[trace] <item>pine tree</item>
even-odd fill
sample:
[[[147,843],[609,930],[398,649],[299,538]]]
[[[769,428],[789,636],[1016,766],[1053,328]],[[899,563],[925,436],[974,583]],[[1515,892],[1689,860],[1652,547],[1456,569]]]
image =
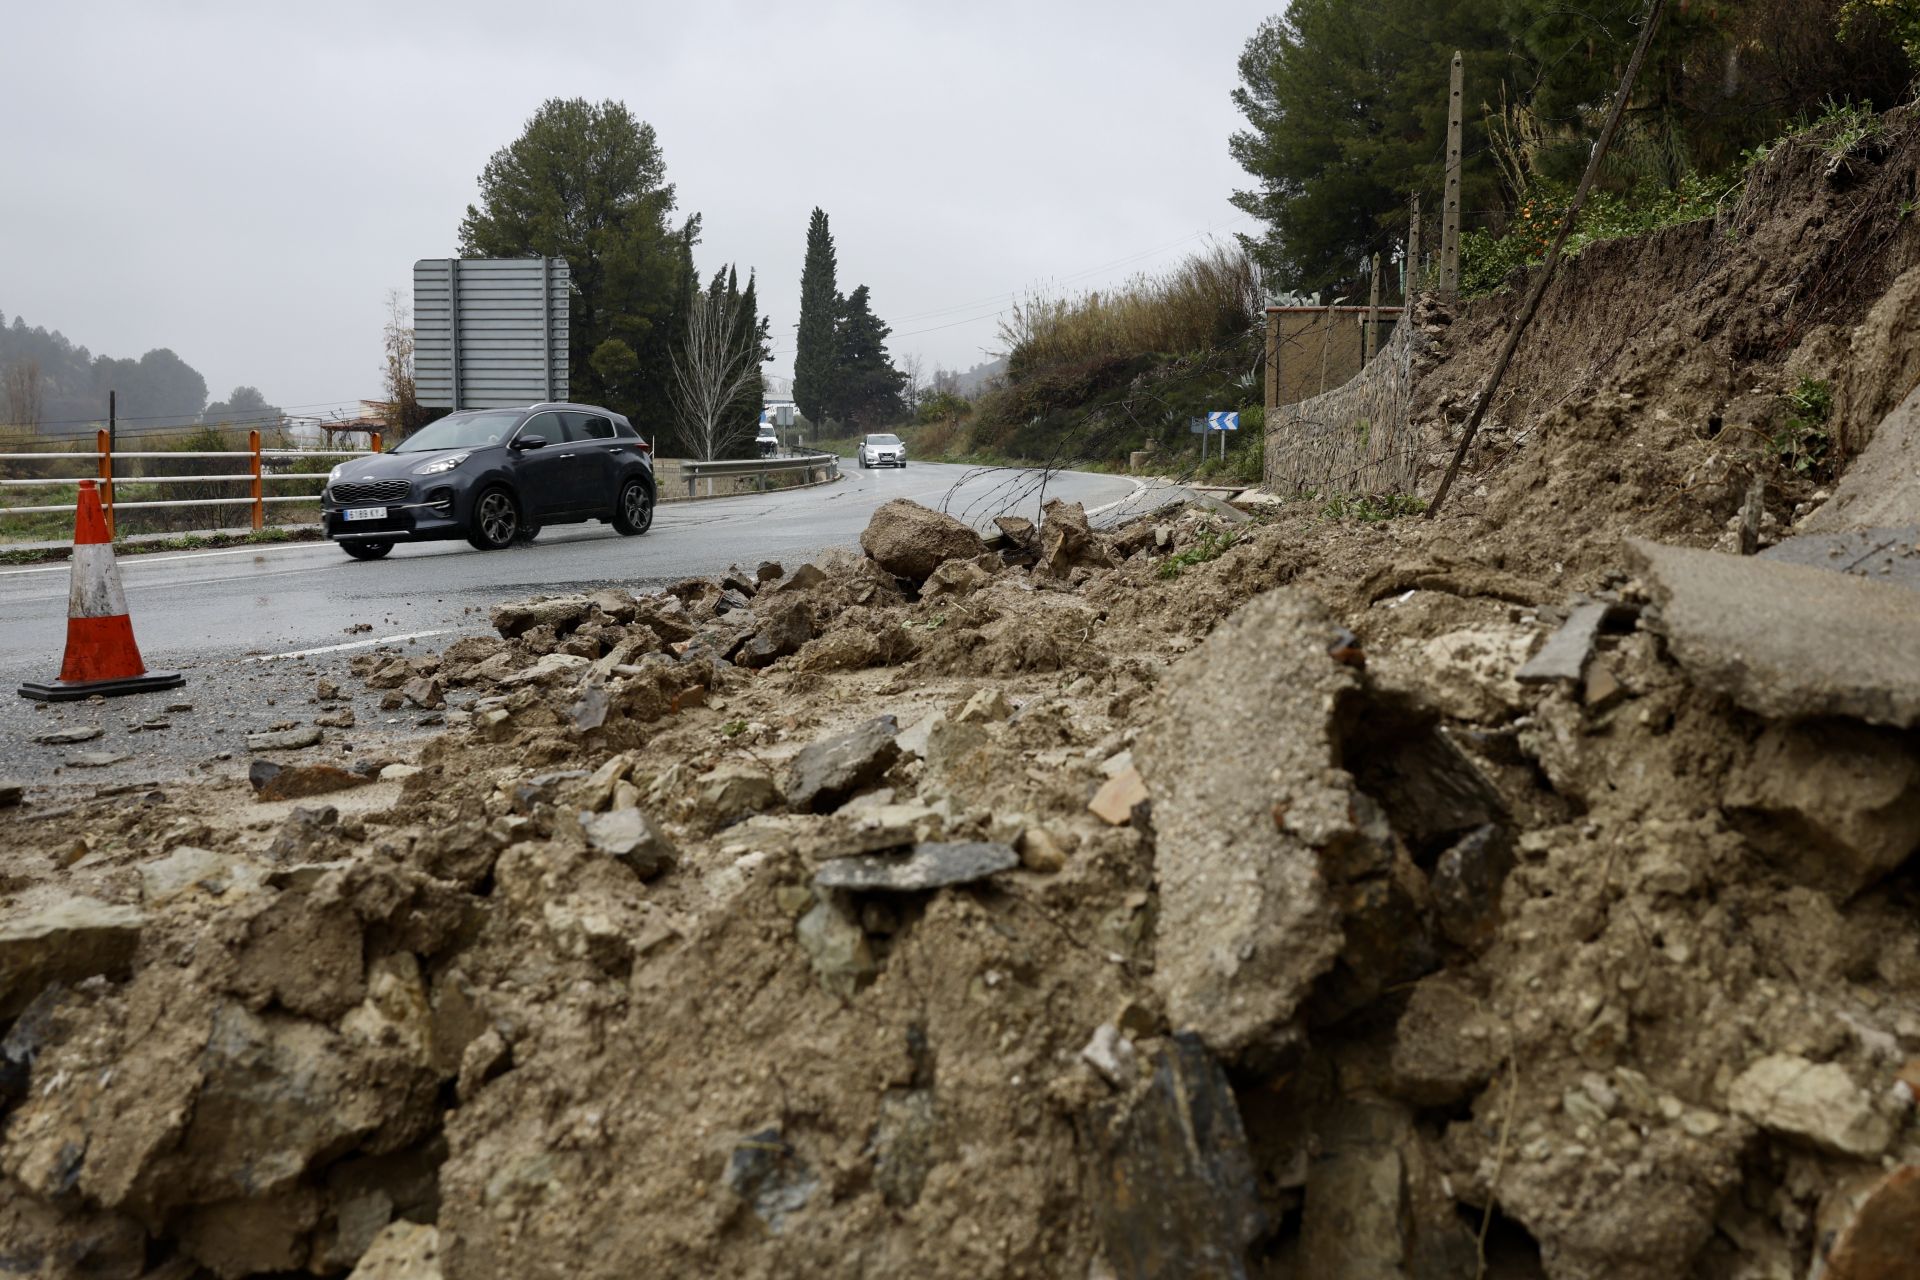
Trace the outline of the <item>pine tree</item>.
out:
[[[1248,126],[1231,136],[1229,154],[1257,181],[1232,200],[1265,228],[1241,240],[1281,290],[1341,293],[1357,285],[1359,263],[1403,238],[1408,195],[1420,190],[1430,217],[1443,182],[1448,67],[1454,49],[1464,52],[1466,91],[1463,205],[1468,225],[1499,225],[1534,179],[1569,185],[1584,168],[1599,119],[1634,41],[1645,0],[1599,0],[1571,7],[1562,0],[1291,0],[1283,15],[1264,21],[1243,50],[1234,100]],[[1730,0],[1726,3],[1670,5],[1602,181],[1618,192],[1645,181],[1674,186],[1688,171],[1717,172],[1737,163],[1743,148],[1777,135],[1797,113],[1818,111],[1823,100],[1897,102],[1914,71],[1883,21],[1843,39],[1843,14],[1890,12],[1896,4],[1849,4],[1847,0]]]
[[[481,204],[469,206],[459,229],[460,253],[472,257],[562,256],[568,260],[573,288],[570,312],[570,394],[573,399],[603,403],[628,415],[643,435],[653,436],[673,421],[669,393],[674,346],[686,326],[682,280],[701,226],[697,213],[676,228],[671,219],[676,200],[654,129],[619,103],[553,99],[542,104],[517,140],[493,154],[480,178]]]
[[[1497,101],[1506,55],[1495,0],[1295,0],[1284,16],[1268,19],[1250,40],[1238,64],[1243,85],[1232,96],[1251,127],[1232,136],[1229,153],[1260,182],[1259,190],[1235,192],[1233,204],[1268,224],[1265,236],[1240,239],[1282,289],[1345,292],[1357,281],[1358,264],[1374,251],[1387,251],[1403,232],[1407,199],[1412,190],[1427,192],[1427,208],[1437,208],[1444,169],[1448,67],[1455,41],[1464,49],[1472,102]],[[1493,207],[1498,195],[1498,173],[1485,148],[1482,117],[1470,107],[1467,122],[1464,207],[1477,210]]]
[[[794,367],[794,395],[800,412],[817,427],[825,421],[835,395],[836,331],[844,303],[837,291],[835,251],[826,213],[817,206],[812,212],[808,230],[796,339]]]
[[[844,300],[836,333],[833,393],[827,407],[833,416],[863,432],[900,421],[906,411],[901,394],[903,379],[892,364],[884,342],[891,332],[871,311],[868,286],[860,285]]]

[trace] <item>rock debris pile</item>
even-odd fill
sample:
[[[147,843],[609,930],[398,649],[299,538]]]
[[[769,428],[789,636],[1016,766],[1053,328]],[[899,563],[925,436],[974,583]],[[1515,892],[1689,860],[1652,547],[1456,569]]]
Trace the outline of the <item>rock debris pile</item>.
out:
[[[1920,593],[1824,571],[1642,543],[1583,597],[1402,546],[1393,588],[1364,605],[1292,584],[1285,523],[1239,523],[1224,554],[1167,572],[1185,549],[1222,543],[1228,517],[1196,507],[1099,533],[1070,505],[987,542],[938,513],[893,503],[874,517],[859,557],[506,605],[439,656],[359,658],[356,674],[448,719],[407,776],[314,793],[262,760],[240,824],[158,809],[66,869],[16,850],[0,942],[6,1239],[48,1273],[461,1276],[610,1274],[643,1257],[663,1273],[1396,1276],[1643,1277],[1787,1274],[1911,1207],[1920,1060],[1920,924],[1911,909],[1920,785],[1911,629],[1867,660],[1832,664],[1834,632],[1916,615]],[[1807,609],[1741,614],[1753,574],[1794,577]]]

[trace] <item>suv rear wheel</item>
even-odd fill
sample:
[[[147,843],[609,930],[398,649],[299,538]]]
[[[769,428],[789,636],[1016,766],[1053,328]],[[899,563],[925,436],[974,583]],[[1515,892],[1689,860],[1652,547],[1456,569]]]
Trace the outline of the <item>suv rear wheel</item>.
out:
[[[631,479],[621,490],[612,523],[616,530],[623,535],[632,536],[646,533],[650,528],[653,515],[654,499],[646,485],[640,479]]]
[[[519,511],[513,497],[505,488],[496,486],[485,491],[475,504],[472,524],[467,538],[470,544],[480,550],[499,550],[511,545],[520,534],[521,526]]]

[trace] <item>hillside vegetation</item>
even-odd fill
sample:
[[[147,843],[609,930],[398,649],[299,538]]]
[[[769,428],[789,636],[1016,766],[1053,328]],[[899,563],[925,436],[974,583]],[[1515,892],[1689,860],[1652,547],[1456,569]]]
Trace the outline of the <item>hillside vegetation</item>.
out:
[[[1241,411],[1247,459],[1237,461],[1256,475],[1264,292],[1260,270],[1239,245],[1219,244],[1161,273],[1138,275],[1116,289],[1075,294],[1032,294],[1012,310],[1000,329],[1008,364],[1006,374],[972,401],[938,394],[923,402],[914,439],[922,453],[982,461],[1035,460],[1059,464],[1124,466],[1129,451],[1152,447],[1187,470],[1198,466],[1200,437],[1188,434],[1188,421],[1213,411]]]
[[[1403,283],[1434,285],[1444,159],[1446,82],[1453,49],[1463,50],[1467,91],[1461,291],[1470,299],[1514,286],[1540,261],[1565,210],[1645,7],[1642,0],[1607,0],[1576,13],[1545,1],[1301,0],[1257,29],[1240,58],[1241,87],[1234,96],[1248,122],[1229,147],[1257,184],[1233,199],[1261,228],[1111,290],[1029,296],[1001,325],[1006,374],[971,400],[945,393],[922,398],[910,437],[920,456],[1124,467],[1130,451],[1155,446],[1155,470],[1257,477],[1262,410],[1262,308],[1267,297],[1366,299],[1378,254],[1384,305],[1403,302]],[[1813,134],[1837,167],[1882,127],[1871,103],[1890,105],[1908,92],[1920,10],[1914,0],[1744,0],[1738,3],[1670,6],[1598,185],[1568,244],[1574,256],[1595,244],[1715,217],[1738,199],[1753,171],[1780,139]],[[1242,412],[1241,457],[1204,459],[1187,421],[1216,409]],[[1422,195],[1424,250],[1410,263],[1409,196]]]

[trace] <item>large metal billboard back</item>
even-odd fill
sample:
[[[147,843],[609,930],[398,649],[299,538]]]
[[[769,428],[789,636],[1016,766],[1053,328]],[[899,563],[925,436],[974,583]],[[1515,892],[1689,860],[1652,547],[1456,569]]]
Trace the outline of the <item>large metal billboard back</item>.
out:
[[[461,409],[519,405],[567,398],[570,274],[565,258],[526,259],[421,259],[414,264],[415,384],[417,398],[423,407]]]

